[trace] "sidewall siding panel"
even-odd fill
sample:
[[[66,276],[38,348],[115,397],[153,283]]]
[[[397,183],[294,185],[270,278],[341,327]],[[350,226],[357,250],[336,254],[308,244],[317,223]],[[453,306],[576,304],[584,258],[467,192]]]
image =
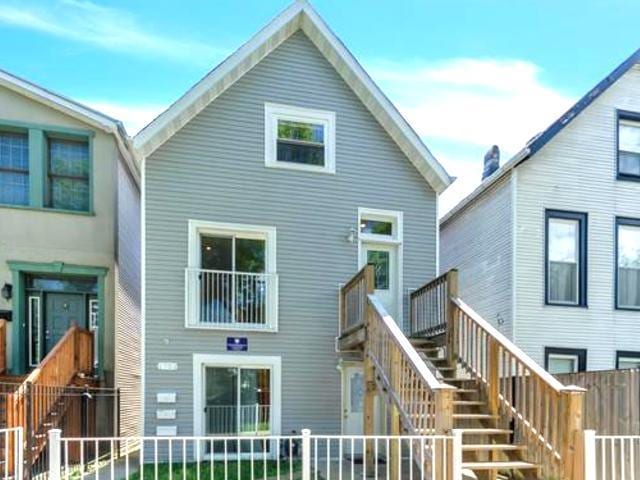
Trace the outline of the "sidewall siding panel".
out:
[[[549,143],[531,158],[518,167],[517,234],[517,300],[516,337],[519,345],[542,365],[545,346],[587,349],[587,369],[592,370],[615,368],[616,350],[640,351],[640,312],[614,310],[615,282],[615,216],[640,218],[640,183],[616,180],[616,109],[640,112],[640,67],[635,66],[583,111]],[[544,304],[544,275],[545,209],[556,209],[588,213],[588,308],[548,306]]]
[[[358,269],[357,244],[346,241],[350,228],[357,228],[357,208],[364,207],[402,211],[404,215],[404,292],[417,287],[436,274],[436,194],[307,37],[298,31],[193,119],[146,161],[145,194],[146,215],[145,344],[145,433],[154,435],[156,425],[178,425],[178,434],[193,433],[193,353],[225,354],[226,336],[246,336],[249,340],[249,355],[278,355],[282,357],[282,433],[309,427],[315,432],[339,433],[341,416],[341,387],[334,341],[338,326],[338,285],[351,277]],[[184,269],[187,265],[188,219],[270,226],[277,228],[277,272],[279,276],[279,333],[219,332],[184,328]],[[264,102],[336,111],[336,175],[265,168],[264,159]],[[177,392],[177,420],[156,421],[157,401],[158,392]],[[158,371],[157,362],[177,362],[177,371]]]

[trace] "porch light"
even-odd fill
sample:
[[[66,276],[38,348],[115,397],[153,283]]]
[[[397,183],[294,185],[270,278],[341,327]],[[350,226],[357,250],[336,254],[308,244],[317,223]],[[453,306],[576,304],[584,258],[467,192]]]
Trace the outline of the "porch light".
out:
[[[12,285],[7,283],[5,283],[0,291],[0,295],[6,300],[10,300],[12,297]]]
[[[357,230],[355,227],[351,227],[347,236],[347,240],[348,242],[354,244],[357,238]]]

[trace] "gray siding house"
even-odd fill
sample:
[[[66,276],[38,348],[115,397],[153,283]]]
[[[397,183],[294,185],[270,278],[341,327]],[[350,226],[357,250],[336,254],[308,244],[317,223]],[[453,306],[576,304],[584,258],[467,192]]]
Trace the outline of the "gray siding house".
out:
[[[357,357],[341,358],[336,352],[339,287],[368,262],[377,265],[376,289],[398,321],[407,319],[406,294],[437,274],[437,198],[451,180],[422,142],[308,3],[300,0],[289,7],[138,134],[134,142],[143,159],[143,309],[144,431],[150,435],[285,433],[307,427],[318,433],[359,432],[362,428],[361,400],[362,378]]]
[[[513,158],[483,181],[481,185],[440,221],[441,269],[458,268],[461,296],[485,318],[491,321],[535,360],[553,372],[608,369],[640,365],[640,144],[640,54],[636,52],[602,81],[548,129],[535,137]]]

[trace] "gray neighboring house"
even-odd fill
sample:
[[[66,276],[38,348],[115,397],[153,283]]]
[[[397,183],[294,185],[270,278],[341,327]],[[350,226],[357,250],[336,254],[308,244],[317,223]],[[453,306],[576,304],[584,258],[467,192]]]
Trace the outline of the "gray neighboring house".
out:
[[[484,180],[481,185],[442,219],[440,225],[441,269],[458,268],[461,296],[485,318],[491,321],[535,360],[553,372],[620,368],[640,365],[640,182],[640,53],[636,52],[618,67],[546,130],[532,139],[518,154]]]
[[[362,433],[362,375],[357,357],[341,358],[336,352],[339,287],[369,261],[377,266],[376,290],[396,319],[407,320],[406,293],[437,275],[437,197],[452,180],[349,52],[306,1],[296,1],[137,135],[134,143],[143,160],[143,204],[144,430],[147,435],[286,433],[306,427],[318,433]]]

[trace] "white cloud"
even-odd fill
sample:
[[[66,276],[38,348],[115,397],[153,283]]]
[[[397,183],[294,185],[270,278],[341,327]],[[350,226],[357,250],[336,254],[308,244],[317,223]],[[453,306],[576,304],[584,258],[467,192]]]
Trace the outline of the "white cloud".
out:
[[[121,104],[98,100],[83,100],[82,103],[96,110],[123,122],[129,135],[133,136],[151,121],[166,109],[167,105],[133,105]]]
[[[95,46],[108,50],[140,55],[152,55],[183,62],[206,64],[221,56],[225,51],[194,40],[175,39],[149,31],[140,24],[133,15],[125,11],[99,5],[87,0],[57,0],[50,2],[41,2],[30,0],[17,3],[5,3],[0,6],[0,22],[6,24],[28,29]]]
[[[452,175],[459,177],[442,198],[441,211],[442,215],[477,186],[481,177],[483,155],[495,143],[502,149],[502,163],[525,145],[528,140],[551,123],[573,103],[572,99],[543,82],[540,77],[540,67],[522,60],[468,59],[452,59],[432,64],[400,64],[378,61],[370,63],[369,70],[372,76],[395,103],[410,123]],[[467,148],[463,156],[458,153],[460,146]]]

